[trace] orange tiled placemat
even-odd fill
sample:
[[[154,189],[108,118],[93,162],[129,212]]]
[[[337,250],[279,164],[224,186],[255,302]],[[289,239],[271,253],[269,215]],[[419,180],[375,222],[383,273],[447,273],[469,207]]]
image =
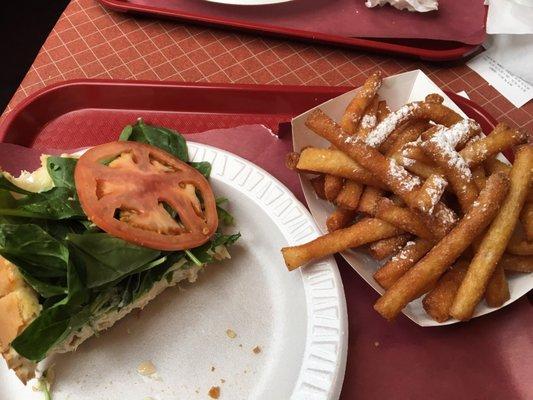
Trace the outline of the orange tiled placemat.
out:
[[[260,37],[174,22],[132,17],[108,11],[94,0],[72,0],[54,28],[7,108],[6,113],[25,97],[39,89],[54,82],[77,78],[100,78],[278,84],[315,85],[359,85],[370,71],[377,68],[389,75],[413,69],[420,68],[444,89],[455,91],[465,90],[469,96],[499,120],[505,120],[533,132],[533,101],[518,110],[467,66],[441,67],[411,60],[398,59],[355,51]]]

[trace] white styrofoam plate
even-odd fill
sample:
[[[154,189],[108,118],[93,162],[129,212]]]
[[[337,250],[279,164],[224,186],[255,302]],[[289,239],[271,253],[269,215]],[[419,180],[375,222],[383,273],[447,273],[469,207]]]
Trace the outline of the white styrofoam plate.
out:
[[[139,314],[134,312],[109,330],[81,345],[77,352],[51,357],[55,367],[54,400],[124,400],[206,399],[211,386],[220,386],[222,400],[263,400],[282,399],[305,400],[334,400],[339,398],[345,370],[347,346],[347,314],[342,282],[334,259],[330,257],[300,270],[288,272],[280,253],[280,247],[308,241],[317,236],[319,231],[308,211],[282,183],[249,161],[210,146],[188,143],[193,161],[207,160],[213,163],[211,182],[215,193],[230,199],[229,211],[236,217],[235,230],[241,231],[242,239],[231,249],[232,259],[208,266],[195,283],[166,290]],[[7,368],[4,362],[0,361],[0,400],[42,399],[42,394],[31,391],[32,381],[25,388]],[[141,377],[136,371],[139,364],[147,360],[153,361],[160,379]],[[226,335],[227,328],[238,334],[233,340]],[[257,345],[262,349],[257,355],[251,350]]]
[[[245,5],[249,6],[258,5],[262,5],[275,4],[288,2],[294,0],[204,0],[210,2],[217,3],[233,5]]]
[[[458,106],[425,74],[420,69],[385,78],[379,92],[380,98],[385,99],[393,112],[408,102],[423,100],[427,94],[438,93],[444,98],[444,104],[465,117],[467,117]],[[360,276],[380,294],[384,292],[380,285],[374,280],[372,275],[381,264],[368,255],[358,251],[347,250],[341,254]],[[312,109],[296,117],[292,121],[293,142],[294,150],[298,152],[303,148],[308,146],[321,147],[328,147],[330,143],[309,130],[305,125],[305,121]],[[309,181],[308,177],[302,174],[300,178],[306,200],[312,215],[323,233],[327,232],[326,221],[327,217],[334,209],[332,205],[317,197]],[[458,323],[454,318],[444,323],[439,323],[430,318],[425,312],[420,298],[410,303],[402,312],[420,326],[437,326]],[[513,274],[508,277],[511,297],[502,307],[504,307],[518,299],[533,288],[533,274]],[[320,108],[335,121],[340,120],[347,105],[359,89],[355,89],[315,107]],[[496,308],[490,308],[482,301],[475,310],[474,317],[483,315],[499,310]],[[367,306],[372,307],[372,303]]]

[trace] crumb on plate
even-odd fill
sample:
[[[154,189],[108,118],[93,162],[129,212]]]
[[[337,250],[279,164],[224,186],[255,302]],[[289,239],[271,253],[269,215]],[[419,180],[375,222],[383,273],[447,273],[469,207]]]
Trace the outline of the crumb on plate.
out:
[[[261,353],[262,350],[261,350],[260,346],[255,346],[252,350],[254,354],[258,354]]]
[[[226,334],[229,338],[234,339],[238,336],[237,335],[232,329],[227,329],[226,332]]]
[[[214,399],[218,399],[220,395],[220,387],[216,386],[212,386],[214,387],[211,387],[208,393],[209,396]]]

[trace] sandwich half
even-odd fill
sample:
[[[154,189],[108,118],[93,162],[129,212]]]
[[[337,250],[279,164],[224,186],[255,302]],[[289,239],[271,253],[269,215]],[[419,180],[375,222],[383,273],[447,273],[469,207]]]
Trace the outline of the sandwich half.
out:
[[[206,162],[189,162],[186,141],[173,130],[147,125],[140,119],[135,125],[125,127],[118,141],[95,147],[82,154],[41,157],[42,166],[32,173],[24,172],[17,178],[6,172],[0,172],[0,351],[8,366],[24,384],[36,375],[37,363],[52,354],[74,351],[84,341],[95,334],[108,328],[133,310],[142,308],[165,289],[186,280],[194,283],[200,270],[210,263],[230,258],[228,247],[239,239],[240,234],[223,234],[220,225],[233,225],[233,218],[221,205],[228,200],[215,197],[208,183],[211,166]]]

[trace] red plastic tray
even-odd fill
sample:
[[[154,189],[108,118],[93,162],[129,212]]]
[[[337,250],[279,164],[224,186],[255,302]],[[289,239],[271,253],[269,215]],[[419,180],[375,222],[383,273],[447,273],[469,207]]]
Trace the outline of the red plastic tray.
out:
[[[392,55],[399,55],[417,58],[428,61],[448,61],[461,59],[471,56],[481,49],[481,45],[470,45],[458,42],[420,39],[380,39],[354,38],[286,28],[273,25],[258,24],[240,20],[219,18],[211,15],[195,14],[187,12],[181,9],[158,6],[156,1],[154,5],[139,4],[134,0],[97,0],[109,9],[120,12],[147,15],[196,23],[212,26],[239,30],[247,32],[264,34],[272,36],[320,43],[364,50]]]
[[[522,399],[531,398],[533,387],[530,372],[533,367],[532,333],[533,315],[527,299],[523,298],[498,312],[461,324],[436,328],[422,328],[401,317],[393,323],[386,322],[371,308],[378,295],[342,259],[337,258],[344,285],[349,314],[349,345],[347,369],[341,400],[403,399],[422,400]],[[185,133],[252,123],[262,123],[275,130],[293,116],[351,88],[337,87],[308,87],[237,85],[184,84],[116,81],[80,81],[57,84],[34,94],[21,103],[9,114],[0,127],[0,141],[40,148],[74,148],[114,140],[124,125],[141,115],[151,122],[175,128]],[[450,97],[471,117],[477,119],[486,132],[495,125],[494,119],[471,101],[450,93]],[[293,173],[280,164],[274,174],[286,181]]]

